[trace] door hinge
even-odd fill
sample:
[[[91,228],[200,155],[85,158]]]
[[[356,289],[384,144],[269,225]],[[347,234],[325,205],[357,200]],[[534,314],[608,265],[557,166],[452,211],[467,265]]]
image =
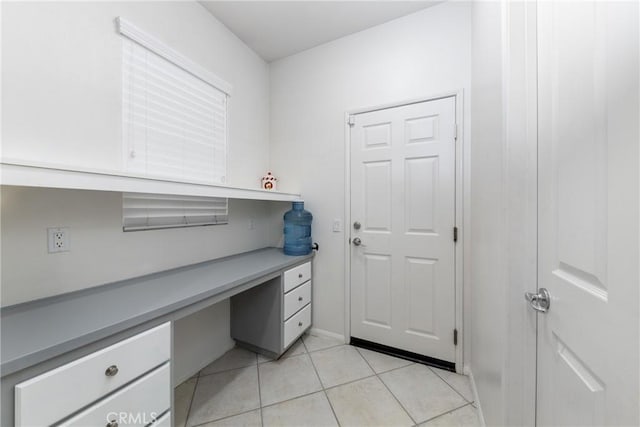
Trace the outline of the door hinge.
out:
[[[349,116],[347,123],[350,127],[353,127],[355,124],[355,118],[352,114],[351,116]]]
[[[457,140],[458,138],[458,125],[456,124],[454,124],[454,128],[453,132],[454,136],[454,140]]]
[[[458,330],[456,329],[454,329],[453,334],[453,338],[454,346],[457,346],[458,344]]]
[[[453,229],[453,241],[456,242],[458,241],[458,229],[459,228],[455,227]]]

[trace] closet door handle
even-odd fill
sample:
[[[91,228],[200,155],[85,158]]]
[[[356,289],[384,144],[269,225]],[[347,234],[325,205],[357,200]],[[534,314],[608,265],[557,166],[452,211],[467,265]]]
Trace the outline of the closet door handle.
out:
[[[549,310],[550,306],[550,301],[551,299],[548,290],[544,288],[540,288],[538,293],[528,292],[525,293],[525,298],[529,303],[532,308],[538,312],[545,313]]]

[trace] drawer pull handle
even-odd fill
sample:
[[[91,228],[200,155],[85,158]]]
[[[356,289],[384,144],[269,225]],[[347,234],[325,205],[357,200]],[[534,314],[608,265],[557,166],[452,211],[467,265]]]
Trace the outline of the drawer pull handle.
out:
[[[298,277],[301,278],[303,277],[303,274],[301,273],[299,273]]]
[[[298,325],[300,327],[302,327],[303,323],[304,322],[299,322]]]
[[[115,365],[110,365],[105,371],[105,375],[109,377],[112,377],[116,375],[119,371],[118,367]],[[112,427],[117,427],[117,422],[116,424]]]
[[[301,296],[299,296],[298,299],[298,301],[303,301],[303,297]]]
[[[118,424],[116,420],[111,420],[113,421],[109,421],[106,425],[106,427],[118,427]]]

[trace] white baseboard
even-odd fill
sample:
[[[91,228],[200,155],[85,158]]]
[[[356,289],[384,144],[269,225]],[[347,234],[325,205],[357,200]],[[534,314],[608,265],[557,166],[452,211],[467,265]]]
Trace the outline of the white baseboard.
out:
[[[463,370],[465,375],[469,377],[474,399],[474,402],[477,408],[477,412],[479,421],[481,427],[486,427],[486,425],[481,405],[479,398],[477,389],[473,374],[470,368],[465,365]]]
[[[344,335],[328,331],[323,329],[315,328],[311,327],[313,328],[310,328],[308,334],[317,336],[321,336],[338,340],[347,343],[347,342]]]

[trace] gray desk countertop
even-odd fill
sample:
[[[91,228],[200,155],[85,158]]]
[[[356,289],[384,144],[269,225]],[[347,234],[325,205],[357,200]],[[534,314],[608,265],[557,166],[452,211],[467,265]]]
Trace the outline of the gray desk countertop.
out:
[[[228,291],[252,281],[300,263],[314,256],[285,256],[280,248],[267,248],[140,277],[84,290],[7,307],[1,310],[0,360],[0,372],[3,377],[127,329]]]

